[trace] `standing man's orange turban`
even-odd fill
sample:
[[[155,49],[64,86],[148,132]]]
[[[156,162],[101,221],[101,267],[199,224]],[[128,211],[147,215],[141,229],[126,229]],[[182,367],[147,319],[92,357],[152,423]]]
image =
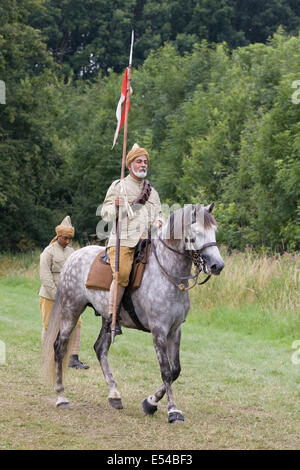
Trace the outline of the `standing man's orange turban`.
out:
[[[51,244],[55,242],[59,236],[64,236],[70,239],[74,237],[75,231],[74,227],[72,226],[70,216],[66,216],[63,220],[60,225],[56,226],[55,230],[56,234],[56,235],[50,243]]]

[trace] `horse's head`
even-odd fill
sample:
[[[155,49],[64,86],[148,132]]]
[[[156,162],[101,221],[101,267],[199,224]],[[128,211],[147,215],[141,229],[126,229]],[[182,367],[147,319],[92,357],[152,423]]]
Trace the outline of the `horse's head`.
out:
[[[217,224],[215,219],[212,214],[214,203],[213,203],[206,207],[199,204],[187,206],[187,211],[184,215],[185,221],[184,225],[185,245],[185,249],[191,252],[196,259],[199,258],[203,265],[204,271],[208,274],[213,274],[218,275],[224,267],[224,263],[218,247],[216,241]]]
[[[190,204],[182,208],[174,211],[170,216],[167,222],[163,227],[161,232],[162,238],[167,239],[169,245],[173,245],[173,247],[180,251],[184,250],[190,253],[197,264],[197,260],[207,274],[220,274],[224,266],[224,262],[219,251],[216,241],[217,224],[215,219],[212,214],[214,204],[205,207],[201,204]]]

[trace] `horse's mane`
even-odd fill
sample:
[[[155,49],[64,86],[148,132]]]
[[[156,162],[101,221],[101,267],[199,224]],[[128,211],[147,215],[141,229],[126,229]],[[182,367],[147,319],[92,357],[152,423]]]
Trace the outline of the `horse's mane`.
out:
[[[196,209],[196,205],[191,205],[175,210],[169,217],[167,222],[168,232],[171,239],[177,238],[179,232],[185,225],[189,225],[185,223],[186,219],[186,215],[184,211],[188,211],[190,215],[190,223],[196,222],[196,211],[199,210],[199,206],[198,205],[198,209]],[[204,226],[205,230],[209,230],[213,226],[217,226],[217,222],[211,213],[206,208],[202,206],[200,209],[201,211],[203,211],[204,217],[203,216]]]
[[[204,225],[205,229],[208,229],[212,227],[213,226],[217,226],[217,223],[214,217],[211,212],[207,211],[209,210],[204,209]]]

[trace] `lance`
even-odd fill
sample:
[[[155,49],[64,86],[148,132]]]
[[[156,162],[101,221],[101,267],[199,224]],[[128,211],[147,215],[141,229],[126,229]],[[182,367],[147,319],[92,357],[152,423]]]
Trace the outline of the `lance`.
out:
[[[117,208],[116,223],[116,248],[115,271],[114,296],[113,312],[111,330],[111,342],[114,343],[115,332],[115,328],[117,316],[117,307],[118,309],[117,301],[118,287],[119,275],[120,245],[121,223],[121,219],[122,217],[120,203]],[[127,85],[125,107],[124,129],[123,138],[123,148],[121,170],[121,189],[122,187],[122,183],[125,177],[125,166],[127,150],[127,142],[128,120],[129,104],[131,84],[132,55],[133,53],[134,31],[132,31],[131,38],[131,45],[129,61],[129,65],[127,69]]]

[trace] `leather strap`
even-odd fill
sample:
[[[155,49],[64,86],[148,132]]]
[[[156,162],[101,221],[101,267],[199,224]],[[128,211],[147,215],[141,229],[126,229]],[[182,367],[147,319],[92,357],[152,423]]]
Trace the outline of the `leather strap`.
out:
[[[144,327],[138,318],[135,311],[131,296],[130,289],[131,288],[127,287],[124,292],[122,300],[122,304],[124,308],[138,329],[146,332],[150,332],[150,330]]]

